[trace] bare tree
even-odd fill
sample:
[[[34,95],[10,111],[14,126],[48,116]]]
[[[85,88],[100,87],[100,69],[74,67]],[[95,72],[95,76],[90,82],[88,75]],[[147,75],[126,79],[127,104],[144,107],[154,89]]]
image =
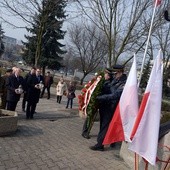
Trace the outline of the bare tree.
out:
[[[72,27],[69,31],[69,35],[72,47],[72,49],[74,49],[75,56],[79,57],[81,62],[81,67],[83,74],[83,76],[81,80],[81,84],[83,84],[83,81],[85,77],[97,67],[103,58],[107,53],[107,45],[105,36],[103,35],[101,31],[100,31],[94,26],[86,26],[78,24],[77,24],[73,26]]]
[[[170,82],[170,75],[169,77],[170,69],[170,47],[169,49],[170,43],[170,24],[168,23],[164,20],[164,24],[163,24],[159,27],[160,28],[156,30],[154,35],[153,36],[153,43],[157,42],[157,44],[156,45],[161,49],[163,54],[164,68],[163,85],[163,89],[164,95],[168,95],[167,93],[167,89],[169,89],[168,91],[169,93],[170,89],[168,86],[168,85]]]
[[[75,65],[73,61],[75,57],[74,58],[74,53],[72,49],[70,48],[69,48],[65,50],[67,51],[67,52],[64,58],[63,64],[64,66],[65,75],[67,76],[68,72],[72,71],[71,72],[73,73],[75,69],[75,66],[77,63]]]
[[[32,24],[32,20],[35,14],[41,8],[40,3],[42,1],[36,0],[17,0],[13,1],[9,0],[2,0],[4,1],[0,1],[0,5],[1,11],[0,19],[6,23],[13,26],[15,28],[25,28],[26,25]],[[18,23],[14,21],[16,20],[11,21],[11,16],[12,18],[16,17],[18,19],[22,20],[25,24],[24,26],[18,25]]]
[[[97,27],[103,31],[107,38],[108,50],[108,65],[110,66],[116,63],[120,57],[124,57],[125,60],[129,60],[128,55],[132,55],[131,53],[137,52],[143,50],[142,48],[145,44],[147,38],[151,17],[153,6],[153,2],[144,0],[133,0],[129,1],[125,0],[88,0],[84,1],[80,0],[76,0],[78,7],[84,15],[86,19],[88,19],[96,25]],[[155,22],[154,27],[156,28],[159,22]]]
[[[92,22],[104,33],[107,39],[107,43],[108,67],[118,62],[119,59],[123,58],[126,64],[131,58],[133,53],[137,52],[142,55],[144,50],[147,37],[149,29],[151,17],[153,9],[153,1],[139,0],[85,0],[69,0],[69,2],[73,7],[72,11],[69,12],[73,14],[73,10],[78,13],[74,17],[70,15],[73,20],[69,20],[74,22],[80,17],[81,19],[85,17],[84,21],[90,20]],[[6,14],[20,18],[28,24],[31,23],[32,19],[34,15],[41,7],[41,0],[17,0],[13,1],[9,0],[0,1],[1,13]],[[157,10],[152,32],[159,28],[158,25],[163,24],[159,22],[160,15],[162,15],[160,11],[166,7],[169,2],[169,0],[162,2],[161,7]],[[0,18],[5,20],[1,14]],[[22,27],[17,25],[13,25],[17,27]],[[148,55],[152,55],[152,54],[148,52]],[[77,4],[77,9],[74,8]],[[7,23],[11,21],[6,20]],[[70,19],[70,17],[67,18]]]
[[[3,15],[0,17],[2,20],[15,28],[26,28],[26,26],[31,27],[33,21],[36,15],[39,14],[39,10],[40,12],[42,8],[42,4],[41,1],[37,0],[31,1],[33,0],[17,0],[13,1],[7,0],[5,0],[0,2],[0,6],[2,10]],[[37,63],[40,56],[40,49],[42,36],[42,32],[44,27],[44,19],[46,22],[46,17],[44,17],[42,21],[40,23],[40,27],[37,33],[38,40],[37,43],[35,59],[35,66],[37,66]],[[20,19],[25,22],[25,26],[18,26],[16,22],[12,22],[11,20],[6,19],[6,15]]]
[[[0,20],[6,23],[14,28],[21,28],[25,29],[27,25],[28,26],[32,25],[33,18],[34,18],[36,13],[37,15],[42,8],[42,0],[1,0],[0,3]],[[18,21],[19,20],[23,21],[26,24],[22,25],[19,25],[18,22],[15,22],[16,17]],[[73,2],[74,4],[74,0],[69,0],[68,3],[70,6]],[[14,19],[12,22],[11,18],[15,18]]]
[[[59,0],[56,0],[55,3],[53,3],[49,1],[49,4],[47,9],[44,9],[44,7],[45,1],[41,0],[17,0],[13,1],[9,0],[2,0],[4,1],[0,1],[0,6],[2,10],[1,13],[4,14],[0,16],[0,19],[16,28],[29,28],[33,26],[35,22],[36,19],[39,24],[39,27],[35,36],[37,36],[36,49],[35,56],[35,66],[37,66],[41,55],[42,41],[43,33],[45,29],[46,24],[51,11],[57,8],[56,6],[58,5]],[[5,18],[4,16],[8,16],[16,17],[20,19],[25,22],[25,26],[19,26],[15,23],[17,22],[12,22]],[[39,15],[41,12],[43,16],[39,17]],[[53,27],[53,25],[49,25],[49,29],[51,27]],[[60,15],[60,19],[61,21],[61,17]]]

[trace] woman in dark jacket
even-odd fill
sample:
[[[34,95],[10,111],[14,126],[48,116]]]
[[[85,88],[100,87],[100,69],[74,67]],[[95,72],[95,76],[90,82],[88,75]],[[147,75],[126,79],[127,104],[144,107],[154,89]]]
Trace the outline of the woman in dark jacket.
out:
[[[70,108],[72,108],[73,104],[73,99],[76,97],[75,92],[76,88],[74,84],[72,83],[74,82],[70,82],[70,84],[68,88],[67,99],[68,97],[66,108],[68,108],[70,102]]]

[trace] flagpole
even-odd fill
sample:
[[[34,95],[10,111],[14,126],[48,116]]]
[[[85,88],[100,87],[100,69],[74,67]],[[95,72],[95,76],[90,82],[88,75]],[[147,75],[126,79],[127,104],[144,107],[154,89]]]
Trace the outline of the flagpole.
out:
[[[139,156],[135,151],[135,170],[139,170]],[[135,52],[134,54],[134,58],[136,56]]]
[[[142,62],[142,64],[139,77],[138,84],[138,88],[139,86],[141,81],[143,69],[144,69],[144,64],[147,52],[148,47],[151,34],[153,23],[156,9],[158,1],[159,0],[156,0],[154,7],[154,8],[151,21],[149,32],[146,45],[144,55]]]
[[[139,156],[135,151],[135,170],[139,170]]]
[[[148,162],[145,162],[145,170],[148,170]]]

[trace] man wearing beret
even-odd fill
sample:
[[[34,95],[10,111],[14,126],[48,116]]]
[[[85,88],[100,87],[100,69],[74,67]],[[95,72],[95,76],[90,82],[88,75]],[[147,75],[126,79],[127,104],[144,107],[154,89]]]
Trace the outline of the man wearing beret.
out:
[[[118,103],[123,90],[124,86],[126,82],[127,77],[124,73],[124,67],[121,65],[115,65],[111,68],[113,69],[108,69],[105,71],[105,75],[109,73],[110,75],[113,74],[113,79],[109,84],[108,82],[106,87],[104,83],[104,87],[102,88],[106,89],[102,91],[101,95],[97,96],[97,99],[99,103],[102,103],[99,105],[100,123],[100,128],[97,139],[97,144],[93,146],[90,147],[91,150],[98,151],[103,151],[104,149],[104,145],[102,144],[109,126],[109,124],[113,116],[115,110]]]

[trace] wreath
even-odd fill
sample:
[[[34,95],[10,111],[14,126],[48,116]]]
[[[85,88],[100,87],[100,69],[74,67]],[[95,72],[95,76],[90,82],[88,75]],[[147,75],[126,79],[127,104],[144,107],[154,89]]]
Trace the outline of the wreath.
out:
[[[102,72],[101,72],[97,74],[92,80],[87,83],[81,91],[81,93],[78,97],[79,109],[79,113],[80,117],[84,117],[83,118],[87,117],[90,122],[91,120],[91,118],[95,116],[93,115],[96,115],[98,108],[98,100],[97,102],[96,98],[101,92],[104,81],[104,75],[103,77],[104,73]],[[88,94],[86,94],[89,88],[93,85],[94,85],[95,81],[100,77],[100,81],[97,84],[95,88],[90,97],[88,105],[86,107],[85,96]],[[84,107],[86,110],[87,115],[85,115],[85,112]]]

